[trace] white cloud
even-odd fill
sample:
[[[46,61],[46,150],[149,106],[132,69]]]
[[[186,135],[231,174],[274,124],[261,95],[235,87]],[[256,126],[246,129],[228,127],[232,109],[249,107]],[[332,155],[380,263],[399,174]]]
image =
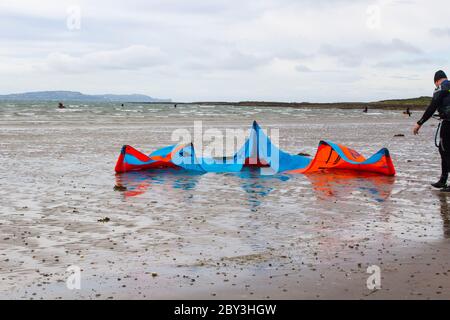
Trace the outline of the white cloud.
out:
[[[150,47],[139,45],[135,45],[123,49],[103,51],[98,51],[78,56],[74,56],[58,52],[50,53],[43,68],[60,72],[87,73],[91,71],[104,70],[134,70],[143,69],[156,66],[163,64],[166,60],[165,56],[159,48]]]

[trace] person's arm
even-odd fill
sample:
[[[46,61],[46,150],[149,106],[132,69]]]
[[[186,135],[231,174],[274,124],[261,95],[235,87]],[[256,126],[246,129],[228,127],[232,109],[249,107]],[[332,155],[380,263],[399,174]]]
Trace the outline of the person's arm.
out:
[[[432,100],[429,106],[428,106],[420,120],[417,123],[413,131],[415,135],[419,133],[420,128],[425,122],[431,118],[436,111],[442,100],[444,96],[444,90],[440,87],[434,92]]]

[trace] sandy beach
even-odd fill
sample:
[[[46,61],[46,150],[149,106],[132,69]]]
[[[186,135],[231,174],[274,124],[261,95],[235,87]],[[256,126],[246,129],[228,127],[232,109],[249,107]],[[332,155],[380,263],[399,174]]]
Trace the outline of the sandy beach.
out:
[[[395,110],[369,110],[368,115],[356,110],[195,105],[182,105],[175,109],[164,105],[76,104],[67,102],[67,109],[59,110],[49,103],[1,103],[0,108],[0,155],[3,171],[0,177],[0,299],[374,299],[450,299],[450,196],[431,189],[429,185],[440,176],[440,158],[433,141],[437,122],[431,119],[416,138],[410,130],[422,112],[414,112],[410,118]],[[114,166],[122,145],[129,144],[147,153],[171,143],[172,131],[177,128],[192,130],[194,121],[202,120],[204,128],[248,128],[255,119],[264,129],[277,128],[280,133],[280,147],[289,152],[314,154],[320,140],[328,139],[348,146],[368,156],[386,146],[390,151],[398,173],[396,177],[370,176],[350,176],[344,173],[327,174],[259,176],[258,171],[246,171],[239,174],[191,174],[176,172],[143,172],[115,175]],[[81,290],[69,290],[66,285],[69,265],[81,268]],[[381,271],[381,289],[367,289],[367,267],[377,265]],[[98,222],[107,216],[109,222]]]

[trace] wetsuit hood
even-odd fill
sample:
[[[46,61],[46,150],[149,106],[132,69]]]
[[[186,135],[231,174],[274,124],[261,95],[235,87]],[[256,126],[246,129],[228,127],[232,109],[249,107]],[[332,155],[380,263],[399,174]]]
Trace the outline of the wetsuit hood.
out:
[[[434,76],[434,82],[436,82],[441,79],[446,78],[447,78],[447,77],[444,71],[440,70],[436,72]]]

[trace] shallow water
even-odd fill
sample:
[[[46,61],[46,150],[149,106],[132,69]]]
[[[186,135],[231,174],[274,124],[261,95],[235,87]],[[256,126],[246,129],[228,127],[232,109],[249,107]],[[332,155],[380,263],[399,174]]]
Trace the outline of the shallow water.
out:
[[[429,263],[441,276],[448,270],[448,257],[438,253],[449,249],[450,221],[447,196],[428,187],[439,175],[439,157],[433,141],[436,124],[431,119],[417,138],[411,135],[412,124],[421,116],[416,112],[410,119],[398,111],[332,110],[182,105],[175,108],[166,105],[66,104],[68,108],[60,110],[50,103],[4,103],[0,104],[0,159],[3,169],[0,179],[0,298],[92,297],[97,298],[185,297],[194,293],[196,297],[289,298],[326,296],[327,291],[334,293],[337,299],[344,288],[355,286],[356,278],[361,284],[359,289],[345,291],[349,297],[365,297],[365,266],[384,262],[392,279],[423,271]],[[354,176],[344,173],[329,174],[260,176],[257,171],[247,170],[238,174],[196,174],[181,172],[143,172],[114,175],[114,165],[123,144],[129,144],[146,153],[172,143],[171,134],[175,128],[193,129],[194,121],[202,120],[204,128],[247,129],[255,119],[263,129],[279,128],[281,148],[292,153],[304,152],[314,154],[319,141],[327,139],[346,145],[368,157],[384,146],[389,149],[397,170],[397,177]],[[450,297],[450,292],[444,288],[434,288],[407,280],[398,290],[385,291],[386,297],[405,298],[417,291],[426,296]],[[82,266],[86,286],[78,292],[65,289],[65,268],[70,265]],[[264,284],[265,275],[288,270],[289,275],[306,278],[309,284],[301,288],[285,288],[295,282],[288,278]],[[315,270],[330,272],[328,278],[336,281],[335,290],[317,284]],[[234,270],[239,283],[218,280],[217,271]],[[354,276],[352,281],[335,280],[341,269]],[[411,254],[431,254],[415,267]],[[119,273],[135,279],[122,288],[123,280],[116,281]],[[199,278],[195,285],[180,277],[181,273]],[[161,275],[154,279],[147,274],[155,270]],[[115,185],[126,186],[126,191],[113,190]],[[97,222],[104,217],[110,217],[110,223]],[[364,251],[353,253],[355,244]],[[402,252],[408,256],[401,264]],[[254,284],[260,289],[248,290]]]

